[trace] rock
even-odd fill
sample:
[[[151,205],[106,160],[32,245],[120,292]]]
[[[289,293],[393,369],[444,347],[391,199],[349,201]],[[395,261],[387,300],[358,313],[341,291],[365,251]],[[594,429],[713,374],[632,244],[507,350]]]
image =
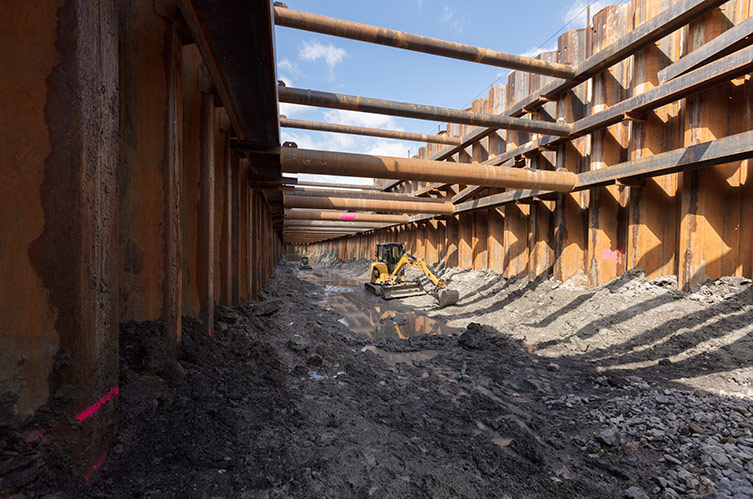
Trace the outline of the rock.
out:
[[[306,363],[308,366],[317,367],[321,367],[323,364],[323,359],[318,355],[311,355],[306,359]]]
[[[222,307],[217,307],[215,310],[215,315],[216,321],[221,322],[227,324],[235,324],[239,321],[239,317],[238,313],[234,310],[230,308]],[[218,328],[221,327],[217,323]]]
[[[159,374],[166,381],[169,386],[174,387],[180,386],[183,382],[185,377],[185,370],[180,362],[174,359],[167,360],[163,369]]]
[[[281,309],[282,305],[282,301],[274,299],[276,300],[269,300],[265,302],[255,304],[252,310],[254,315],[259,316],[269,316],[275,313]]]
[[[547,365],[547,370],[555,372],[560,371],[560,366],[557,364],[552,362]]]
[[[308,347],[308,343],[303,337],[299,336],[295,336],[288,341],[288,346],[291,350],[296,351],[305,351]]]
[[[730,462],[729,458],[724,454],[722,453],[714,453],[710,455],[714,462],[721,467],[726,467]]]
[[[698,425],[694,423],[689,423],[688,426],[688,430],[693,433],[697,434],[701,434],[705,433],[703,429]]]
[[[667,358],[663,358],[658,361],[658,365],[664,366],[668,366],[671,365],[671,361]]]
[[[649,499],[649,495],[640,487],[636,486],[633,486],[623,491],[623,497],[631,499]]]
[[[612,427],[604,430],[595,437],[600,442],[608,446],[613,446],[617,445],[620,441],[620,435],[616,428]]]
[[[664,454],[663,456],[665,460],[673,464],[677,465],[681,465],[683,463],[682,462],[673,456],[669,454]]]

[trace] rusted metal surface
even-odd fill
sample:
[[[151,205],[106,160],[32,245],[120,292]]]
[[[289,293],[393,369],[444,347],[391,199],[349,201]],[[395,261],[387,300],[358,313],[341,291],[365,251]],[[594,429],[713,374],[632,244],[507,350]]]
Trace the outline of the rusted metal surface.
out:
[[[209,334],[214,328],[215,289],[214,285],[215,273],[215,245],[214,241],[215,233],[215,207],[214,203],[215,185],[215,116],[214,95],[207,93],[201,93],[200,123],[200,145],[201,149],[200,164],[200,193],[198,229],[197,275],[199,291],[199,318],[205,331]]]
[[[428,181],[441,180],[453,183],[502,187],[536,187],[566,192],[571,190],[575,184],[575,175],[569,172],[539,171],[488,166],[476,164],[462,164],[407,158],[397,158],[347,153],[309,150],[293,148],[283,148],[280,157],[283,171],[291,173],[312,173],[360,177],[399,178],[410,180]]]
[[[407,215],[389,215],[366,213],[353,213],[329,211],[294,209],[285,209],[285,220],[291,220],[295,219],[302,220],[341,220],[363,222],[400,223],[409,223],[411,218]]]
[[[357,192],[345,190],[331,189],[307,188],[301,188],[297,187],[291,192],[296,195],[307,196],[324,196],[347,197],[369,199],[396,200],[409,201],[416,200],[415,196],[411,196],[407,194],[400,194],[377,192]],[[421,198],[422,201],[440,203],[449,202],[451,199],[443,198]]]
[[[331,221],[327,220],[290,220],[286,219],[284,223],[284,227],[320,227],[363,228],[371,229],[374,228],[381,228],[385,227],[385,223],[375,222],[356,222],[344,220]]]
[[[182,315],[199,318],[201,295],[199,274],[199,249],[202,244],[199,235],[199,208],[201,201],[201,158],[202,154],[201,133],[201,93],[199,89],[199,69],[202,63],[201,55],[195,45],[188,45],[183,48],[183,69],[182,74],[183,96],[183,114],[182,131],[184,147],[180,179],[181,197],[181,212],[180,216],[182,239],[181,258],[182,276]]]
[[[432,135],[392,130],[362,127],[350,125],[309,121],[284,118],[280,118],[280,126],[282,127],[350,134],[368,136],[381,137],[402,140],[443,144],[460,144],[460,138],[447,135]]]
[[[299,181],[295,184],[302,187],[320,187],[329,188],[344,189],[367,190],[374,190],[381,191],[383,188],[376,186],[372,185],[350,184],[329,183],[325,182]]]
[[[3,394],[0,409],[3,425],[12,428],[26,421],[65,386],[69,395],[48,410],[60,411],[53,416],[64,422],[47,435],[78,470],[90,469],[112,439],[117,417],[114,406],[105,407],[81,429],[67,423],[118,383],[118,249],[117,232],[118,206],[116,176],[118,164],[118,18],[114,2],[74,0],[32,5],[25,2],[5,2],[0,20],[0,57],[4,68],[0,77],[0,136],[0,214],[3,220],[0,241],[0,372]]]
[[[572,78],[575,74],[575,68],[562,64],[545,62],[540,60],[428,37],[352,22],[280,7],[274,7],[274,18],[277,25],[389,46],[409,50],[499,67],[515,69],[565,78]]]
[[[748,18],[716,37],[679,60],[658,72],[659,82],[663,83],[725,56],[753,44],[753,18]]]
[[[507,129],[562,136],[569,135],[570,129],[568,125],[503,116],[486,114],[425,105],[407,103],[319,91],[285,87],[278,87],[278,93],[280,102],[381,114],[428,120],[440,121],[486,127],[494,129]]]
[[[706,60],[707,64],[674,79],[674,86],[659,86],[658,71],[704,46],[713,51],[708,42],[751,17],[750,5],[743,0],[728,2],[722,9],[713,10],[723,2],[692,0],[669,5],[661,0],[634,0],[622,6],[607,7],[596,15],[592,37],[581,29],[561,36],[557,61],[574,63],[595,75],[611,66],[610,72],[583,84],[512,76],[506,87],[507,113],[518,116],[528,113],[534,119],[563,119],[587,137],[533,137],[517,130],[493,137],[485,129],[463,130],[462,144],[437,150],[428,146],[418,156],[447,160],[452,167],[470,159],[468,148],[476,161],[487,153],[493,158],[515,148],[531,139],[519,162],[535,168],[566,169],[579,176],[580,184],[573,192],[559,195],[539,189],[517,189],[472,200],[484,190],[462,185],[455,189],[456,213],[489,213],[489,207],[498,207],[506,215],[497,231],[504,233],[503,259],[507,275],[544,275],[552,271],[561,280],[580,272],[590,273],[590,284],[602,283],[629,268],[643,268],[653,277],[679,271],[681,285],[687,287],[724,274],[751,275],[753,260],[738,251],[753,244],[753,232],[744,221],[753,217],[753,210],[743,200],[750,189],[745,172],[751,160],[750,112],[752,90],[746,73],[751,70],[747,48],[723,59]],[[468,253],[474,255],[474,265],[482,265],[479,222],[460,216],[460,235],[445,235],[447,248],[459,243],[462,262],[457,262],[458,248],[444,253],[453,256],[450,265],[468,265]],[[405,234],[413,247],[426,251],[434,243],[429,228],[433,215],[415,215]],[[387,184],[386,189],[426,196],[451,186],[447,181],[423,185],[424,180],[404,179]],[[491,252],[494,236],[486,215],[488,264],[493,266]],[[479,99],[472,110],[488,111]],[[631,61],[615,65],[640,48]],[[677,190],[677,175],[683,176],[682,189]],[[676,29],[694,18],[690,28]],[[727,46],[723,38],[714,45]],[[374,239],[386,231],[376,231]]]
[[[400,201],[394,201],[363,199],[328,197],[310,197],[284,194],[285,208],[305,208],[337,210],[377,211],[388,213],[417,213],[452,214],[454,210],[452,203],[435,203]]]

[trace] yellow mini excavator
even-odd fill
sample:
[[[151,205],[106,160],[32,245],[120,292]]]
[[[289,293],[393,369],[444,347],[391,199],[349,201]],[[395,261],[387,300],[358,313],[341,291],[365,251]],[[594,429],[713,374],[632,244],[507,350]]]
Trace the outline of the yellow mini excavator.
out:
[[[445,281],[436,277],[423,260],[405,252],[403,243],[381,243],[377,245],[376,260],[370,264],[370,282],[365,283],[366,289],[376,295],[388,300],[423,294],[425,293],[419,282],[411,281],[406,282],[404,274],[406,264],[419,268],[423,271],[435,287],[438,295],[439,307],[456,304],[460,296],[458,291],[447,289]]]

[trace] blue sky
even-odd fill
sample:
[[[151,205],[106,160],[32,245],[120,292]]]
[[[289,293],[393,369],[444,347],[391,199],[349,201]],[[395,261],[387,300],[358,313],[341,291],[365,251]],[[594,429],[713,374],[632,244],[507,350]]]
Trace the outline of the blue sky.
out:
[[[468,106],[474,98],[487,95],[490,84],[506,83],[509,70],[282,27],[275,27],[278,78],[290,86],[461,109]],[[621,3],[625,0],[511,0],[467,0],[462,2],[447,0],[383,0],[376,2],[333,0],[286,0],[287,6],[294,9],[517,54],[532,55],[539,48],[554,50],[558,35],[553,37],[567,22],[576,17],[567,29],[583,27],[586,22],[585,12],[577,16],[590,2],[592,15],[606,5]],[[282,141],[290,140],[305,148],[398,156],[415,154],[420,143],[282,128]],[[293,118],[436,134],[438,123],[372,114],[281,104],[281,113]],[[351,179],[339,178],[340,182],[370,183],[369,179]],[[303,179],[332,181],[331,177],[300,176]]]

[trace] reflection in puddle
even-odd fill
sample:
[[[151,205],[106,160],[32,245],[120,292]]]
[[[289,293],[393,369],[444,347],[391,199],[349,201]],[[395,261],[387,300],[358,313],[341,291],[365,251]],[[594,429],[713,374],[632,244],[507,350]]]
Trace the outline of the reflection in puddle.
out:
[[[393,366],[400,363],[404,363],[408,364],[418,362],[430,360],[440,353],[439,351],[430,350],[426,350],[411,352],[389,352],[378,348],[372,345],[370,345],[363,348],[362,351],[368,350],[381,356],[387,364]]]
[[[424,335],[449,334],[456,330],[406,307],[398,301],[386,301],[370,294],[363,288],[363,283],[320,271],[298,273],[300,278],[323,288],[313,296],[315,303],[337,312],[344,317],[339,321],[346,325],[354,332],[370,338],[385,338],[404,339],[415,336]]]

